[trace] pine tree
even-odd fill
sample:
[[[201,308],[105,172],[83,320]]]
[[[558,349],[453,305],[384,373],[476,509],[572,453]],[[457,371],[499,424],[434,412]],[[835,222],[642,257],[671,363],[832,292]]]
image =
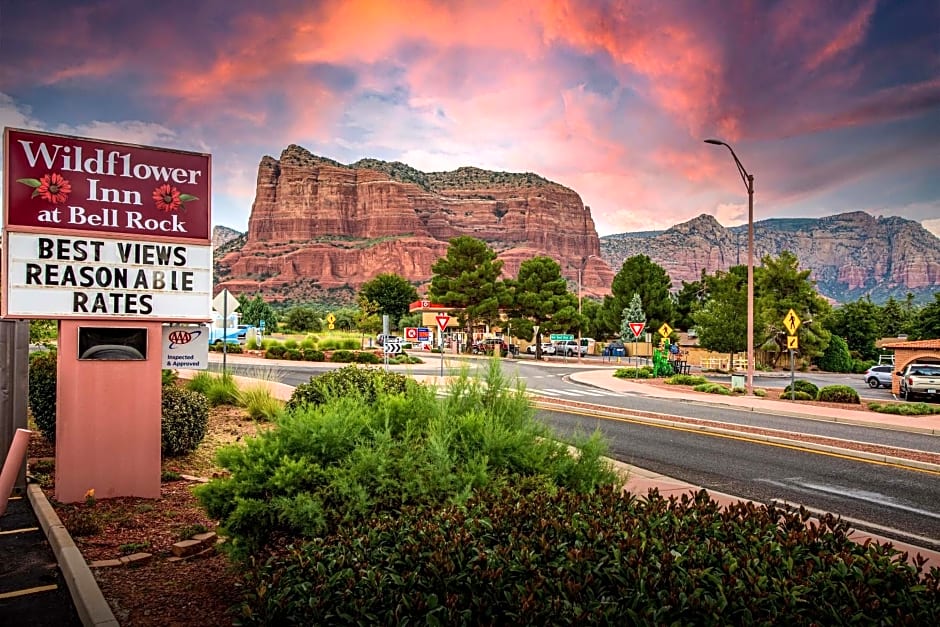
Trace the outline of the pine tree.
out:
[[[634,292],[629,305],[622,312],[622,318],[620,328],[620,336],[622,341],[632,341],[636,337],[629,325],[630,322],[646,322],[646,316],[642,307],[642,301],[639,293]]]

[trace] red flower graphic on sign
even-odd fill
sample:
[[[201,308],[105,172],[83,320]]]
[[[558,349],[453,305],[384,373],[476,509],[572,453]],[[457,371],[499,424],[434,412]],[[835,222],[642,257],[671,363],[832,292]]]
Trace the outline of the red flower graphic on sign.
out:
[[[17,182],[27,185],[34,188],[31,198],[39,196],[50,203],[60,203],[65,202],[72,190],[70,182],[58,173],[48,173],[39,179],[27,178],[17,180]]]
[[[177,188],[168,184],[162,184],[153,191],[152,197],[158,209],[165,212],[176,211],[183,207],[183,203],[189,202],[193,200],[198,200],[198,198],[189,194],[181,194]]]
[[[180,197],[180,192],[174,187],[168,184],[163,184],[155,189],[152,196],[157,208],[166,212],[178,210],[182,204]]]

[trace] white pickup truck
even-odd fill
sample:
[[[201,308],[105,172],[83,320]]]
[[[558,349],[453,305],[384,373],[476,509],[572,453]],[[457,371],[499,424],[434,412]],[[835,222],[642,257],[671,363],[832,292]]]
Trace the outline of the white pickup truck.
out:
[[[931,398],[935,399],[940,398],[940,363],[931,363],[915,362],[906,365],[904,369],[897,373],[900,377],[900,395],[905,400],[912,400],[916,397]]]

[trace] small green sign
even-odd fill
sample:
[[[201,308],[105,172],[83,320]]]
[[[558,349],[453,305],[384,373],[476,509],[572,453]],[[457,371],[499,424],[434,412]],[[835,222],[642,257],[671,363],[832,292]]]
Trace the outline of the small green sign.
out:
[[[550,334],[550,341],[562,341],[573,340],[574,336],[571,334]]]

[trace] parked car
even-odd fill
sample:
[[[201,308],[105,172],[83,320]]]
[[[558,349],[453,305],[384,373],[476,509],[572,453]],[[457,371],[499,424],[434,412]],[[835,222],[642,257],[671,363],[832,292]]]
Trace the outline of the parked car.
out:
[[[507,356],[509,352],[509,347],[507,343],[500,338],[487,338],[473,343],[470,351],[474,354],[493,354],[498,350],[501,356]]]
[[[916,397],[923,397],[927,399],[940,399],[940,363],[933,363],[915,362],[907,365],[902,371],[896,373],[901,377],[900,384],[900,395],[905,400],[912,400]]]
[[[893,371],[893,365],[877,365],[871,367],[864,373],[863,378],[871,388],[877,388],[881,386],[888,387],[892,387]]]
[[[551,355],[555,354],[555,349],[554,345],[550,342],[543,342],[541,345],[541,353],[544,354]],[[528,354],[535,354],[536,350],[536,344],[531,344],[525,348]]]
[[[555,346],[556,354],[567,356],[579,355],[583,356],[587,354],[587,350],[586,346],[579,346],[578,340],[566,340],[564,341],[558,341],[554,343]]]

